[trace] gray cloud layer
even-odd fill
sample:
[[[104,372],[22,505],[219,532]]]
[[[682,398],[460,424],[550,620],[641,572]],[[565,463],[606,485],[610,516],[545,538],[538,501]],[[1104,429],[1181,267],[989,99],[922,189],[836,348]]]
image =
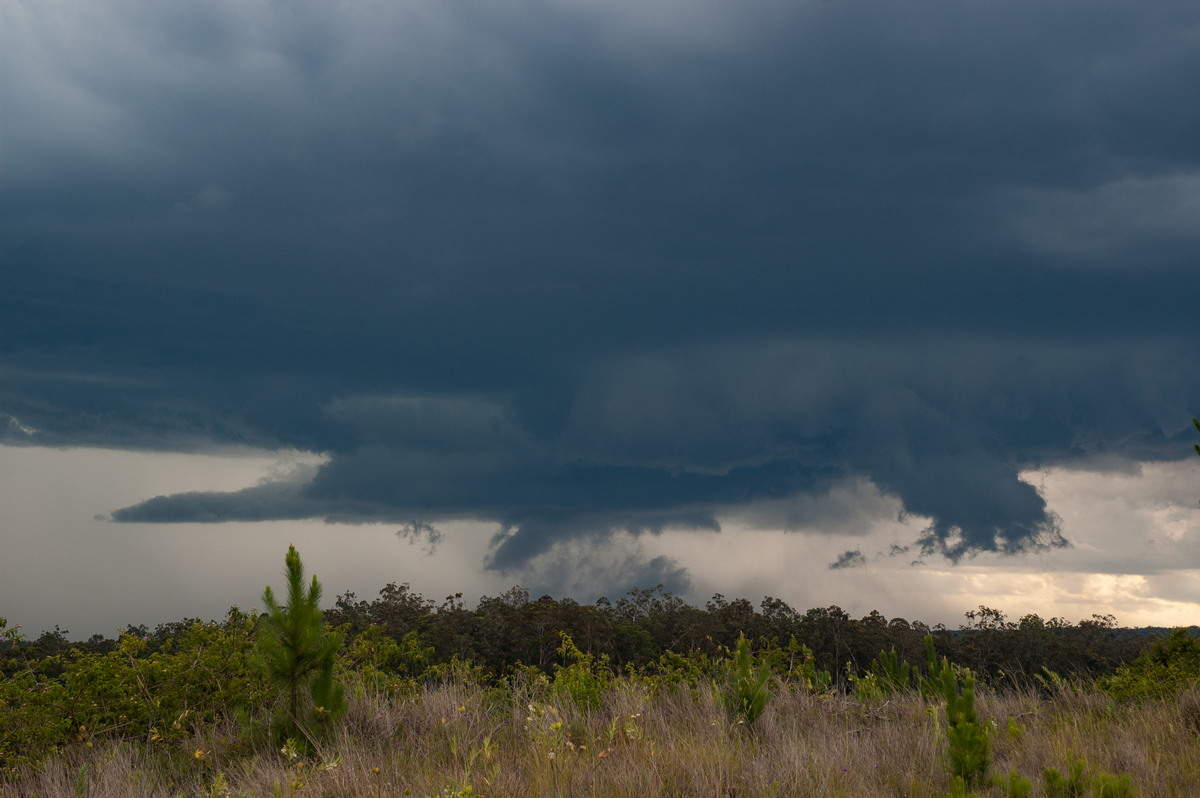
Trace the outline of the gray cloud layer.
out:
[[[1183,457],[1200,386],[1194,363],[1200,110],[1190,85],[1200,62],[1195,4],[1055,3],[570,3],[453,4],[175,3],[147,9],[115,1],[90,5],[8,2],[0,12],[0,442],[194,450],[225,443],[308,449],[328,456],[318,469],[235,493],[166,495],[113,513],[122,522],[326,517],[353,520],[489,519],[500,525],[492,566],[514,569],[565,541],[678,526],[711,529],[730,508],[766,507],[864,477],[932,523],[920,547],[950,557],[1062,545],[1055,517],[1019,470],[1060,462]]]

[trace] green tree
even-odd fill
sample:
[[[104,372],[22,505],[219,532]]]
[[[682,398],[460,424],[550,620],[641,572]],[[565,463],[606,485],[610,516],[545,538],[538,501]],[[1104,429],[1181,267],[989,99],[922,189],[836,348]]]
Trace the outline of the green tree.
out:
[[[278,698],[274,726],[281,739],[295,739],[316,746],[318,738],[347,708],[343,687],[334,677],[335,658],[342,644],[342,635],[327,629],[320,609],[321,587],[315,575],[306,590],[301,559],[294,546],[289,546],[285,559],[285,575],[287,582],[287,600],[284,606],[279,605],[270,586],[265,587],[263,599],[267,612],[259,629],[256,663],[276,690]]]

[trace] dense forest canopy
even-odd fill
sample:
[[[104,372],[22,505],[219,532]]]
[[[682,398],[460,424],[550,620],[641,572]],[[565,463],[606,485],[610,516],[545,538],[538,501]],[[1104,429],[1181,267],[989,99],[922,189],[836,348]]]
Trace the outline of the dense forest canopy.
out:
[[[779,598],[764,597],[757,607],[749,600],[715,594],[702,608],[690,605],[661,586],[633,589],[614,601],[602,597],[592,604],[544,596],[535,599],[519,585],[468,608],[459,592],[438,603],[413,591],[407,584],[390,583],[370,602],[346,591],[324,615],[331,627],[343,627],[348,641],[374,627],[390,640],[416,639],[428,652],[428,663],[468,661],[500,676],[525,665],[549,672],[560,661],[560,633],[568,633],[582,652],[607,658],[614,668],[643,667],[669,653],[717,656],[733,647],[742,633],[762,646],[787,646],[791,640],[812,650],[817,666],[829,670],[838,681],[865,670],[880,652],[894,650],[912,662],[923,658],[925,636],[932,633],[939,652],[990,681],[1025,683],[1048,671],[1064,676],[1094,677],[1110,673],[1140,653],[1154,632],[1119,628],[1115,617],[1094,615],[1076,622],[1030,614],[1011,621],[1002,610],[981,606],[965,613],[964,622],[956,629],[871,612],[855,619],[837,605],[798,611]],[[82,643],[70,643],[67,632],[56,628],[23,645],[23,657],[44,658],[71,648],[99,652],[111,650],[118,642],[97,635]],[[144,625],[129,625],[124,632],[158,648],[179,637],[200,619],[186,619],[149,628]]]

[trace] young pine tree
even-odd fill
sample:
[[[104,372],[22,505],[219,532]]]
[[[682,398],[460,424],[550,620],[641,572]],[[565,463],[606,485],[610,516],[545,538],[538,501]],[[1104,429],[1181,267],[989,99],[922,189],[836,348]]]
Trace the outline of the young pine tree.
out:
[[[727,683],[722,694],[722,699],[732,719],[749,727],[761,716],[771,698],[772,675],[769,664],[763,661],[755,665],[755,659],[751,653],[749,644],[744,635],[740,633],[738,642],[731,658],[727,664]]]
[[[270,586],[265,587],[263,598],[267,613],[258,631],[256,663],[277,691],[278,697],[274,726],[280,740],[291,739],[315,746],[319,737],[347,708],[343,687],[334,677],[334,660],[343,642],[341,635],[327,630],[320,608],[321,587],[315,576],[306,590],[303,579],[304,573],[300,557],[294,546],[290,546],[285,558],[285,575],[287,582],[287,599],[283,607],[279,605]]]

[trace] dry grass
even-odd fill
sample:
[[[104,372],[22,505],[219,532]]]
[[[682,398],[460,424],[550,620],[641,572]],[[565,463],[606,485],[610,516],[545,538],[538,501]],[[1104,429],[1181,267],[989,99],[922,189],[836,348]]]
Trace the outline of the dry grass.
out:
[[[701,796],[721,798],[740,796],[946,796],[942,708],[910,694],[879,703],[785,693],[777,695],[753,729],[729,723],[712,691],[653,693],[638,681],[618,680],[598,712],[586,713],[542,688],[518,687],[502,691],[458,684],[428,687],[415,696],[394,700],[372,695],[355,700],[340,736],[321,757],[305,762],[271,750],[250,754],[231,724],[172,752],[125,743],[78,750],[0,788],[1,796],[287,796],[628,796]],[[977,709],[980,719],[993,722],[994,772],[1017,771],[1035,782],[1034,796],[1042,794],[1042,771],[1083,758],[1090,770],[1130,775],[1143,796],[1200,796],[1199,698],[1124,708],[1087,689],[1069,689],[1050,700],[1031,695],[979,695]],[[978,794],[1002,796],[1000,788],[986,788]]]

